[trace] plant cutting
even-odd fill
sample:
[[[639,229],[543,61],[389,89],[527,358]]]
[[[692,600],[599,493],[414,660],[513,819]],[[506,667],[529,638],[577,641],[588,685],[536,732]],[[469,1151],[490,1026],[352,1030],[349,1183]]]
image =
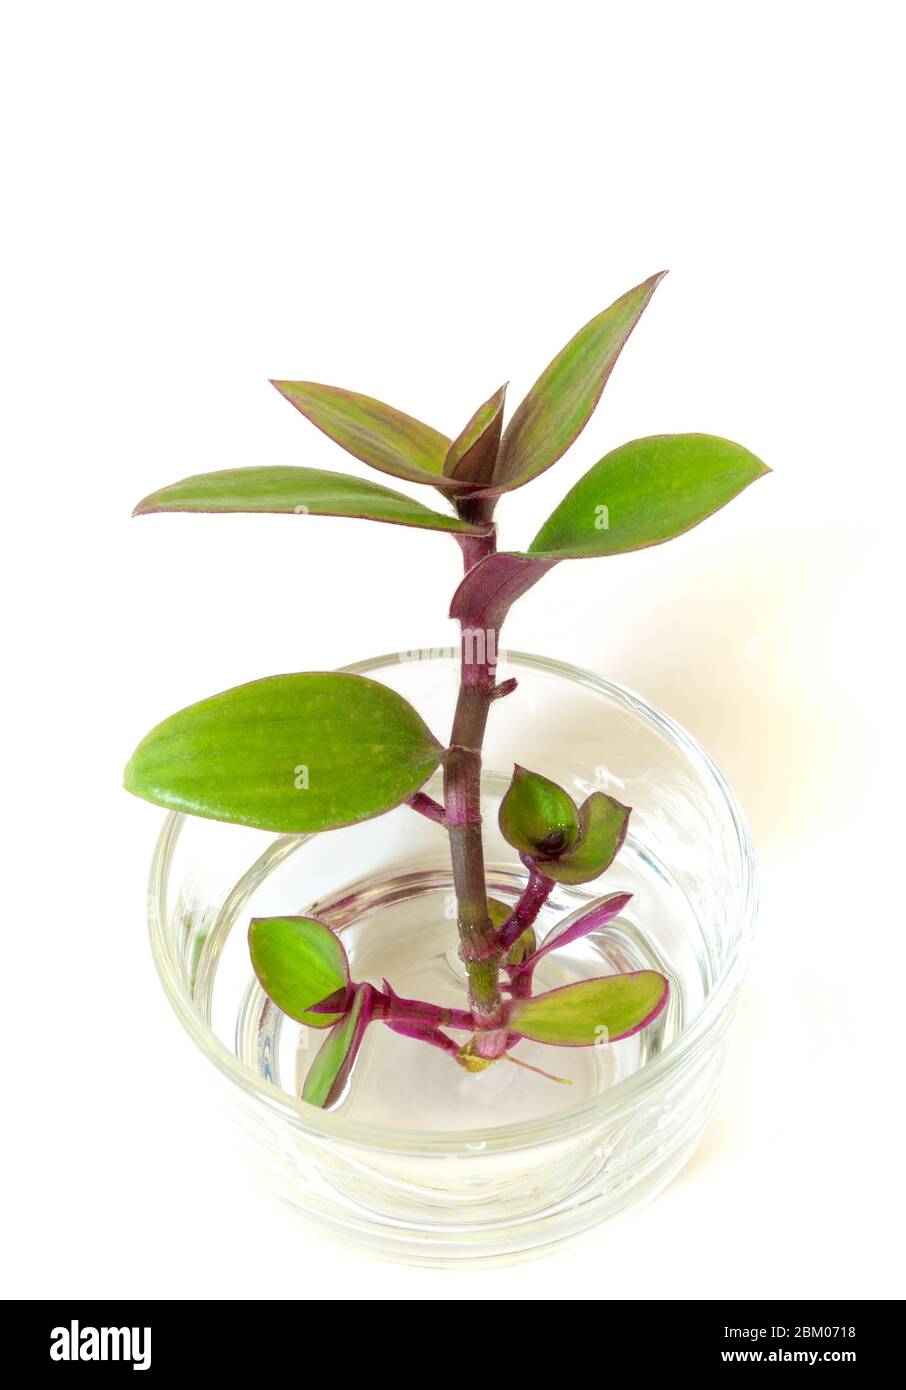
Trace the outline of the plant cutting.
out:
[[[380,472],[436,489],[448,507],[444,512],[375,482],[303,467],[249,467],[192,476],[145,497],[135,512],[267,512],[351,517],[450,533],[462,549],[464,572],[449,611],[460,626],[460,685],[452,729],[438,732],[395,690],[358,674],[319,671],[266,677],[200,701],[163,721],[140,742],[125,771],[127,790],[172,810],[287,834],[319,834],[377,817],[405,804],[448,837],[459,941],[466,982],[461,1008],[402,996],[388,980],[357,979],[340,934],[315,916],[255,916],[248,929],[252,968],[266,994],[285,1015],[325,1035],[302,1089],[302,1099],[326,1109],[340,1102],[368,1029],[381,1027],[449,1055],[452,1064],[478,1076],[502,1062],[526,1065],[515,1053],[523,1039],[555,1048],[609,1046],[650,1026],[666,1006],[670,988],[666,975],[653,968],[584,979],[553,989],[535,989],[535,973],[542,959],[615,921],[632,896],[614,886],[579,915],[536,939],[537,918],[557,885],[595,884],[613,866],[626,837],[632,808],[598,790],[577,803],[564,787],[530,769],[517,765],[499,810],[499,829],[525,869],[521,894],[511,907],[488,895],[480,809],[483,742],[488,719],[503,719],[516,681],[496,678],[500,632],[510,608],[559,562],[619,554],[668,541],[706,519],[768,470],[758,458],[737,443],[705,434],[660,435],[631,441],[608,453],[566,494],[525,550],[498,550],[496,512],[502,497],[539,477],[564,454],[590,419],[620,352],[663,277],[657,274],[623,296],[583,327],[550,363],[503,429],[505,386],[489,396],[454,440],[370,397],[310,382],[278,381],[274,385],[304,416],[353,456]],[[422,789],[440,767],[442,801]]]

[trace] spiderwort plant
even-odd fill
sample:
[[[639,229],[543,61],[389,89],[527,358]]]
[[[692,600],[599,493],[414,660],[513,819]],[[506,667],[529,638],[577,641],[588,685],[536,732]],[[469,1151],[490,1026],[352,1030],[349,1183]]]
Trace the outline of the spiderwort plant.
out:
[[[667,1003],[669,981],[655,970],[583,980],[547,992],[534,990],[535,967],[547,955],[606,925],[624,909],[631,895],[613,891],[538,943],[534,923],[556,884],[591,884],[611,866],[625,838],[631,808],[598,791],[577,806],[565,789],[518,765],[499,812],[500,830],[526,867],[525,887],[512,909],[487,896],[480,810],[482,744],[490,711],[516,687],[513,679],[498,683],[495,670],[500,629],[512,604],[562,561],[623,553],[670,540],[704,520],[768,470],[748,449],[705,434],[662,435],[634,440],[604,455],[566,495],[524,551],[498,551],[494,517],[500,498],[536,479],[565,453],[589,420],[620,352],[662,278],[655,274],[587,323],[547,367],[503,429],[505,386],[487,398],[454,440],[377,400],[339,388],[299,380],[273,383],[297,410],[355,458],[379,472],[439,490],[449,509],[442,512],[376,482],[303,467],[249,467],[191,476],[145,498],[135,512],[270,512],[353,517],[450,533],[461,547],[465,571],[449,611],[461,626],[461,683],[452,730],[442,741],[399,693],[363,676],[328,671],[283,675],[250,682],[195,704],[159,724],[138,746],[125,771],[128,790],[174,810],[284,833],[324,832],[376,817],[406,803],[449,837],[461,954],[469,981],[462,1009],[401,997],[389,982],[355,981],[341,940],[326,924],[308,916],[253,919],[248,936],[252,965],[265,992],[284,1013],[326,1036],[304,1082],[303,1099],[326,1108],[339,1100],[368,1027],[382,1025],[408,1039],[440,1049],[467,1071],[482,1072],[526,1039],[555,1046],[589,1046],[625,1038],[652,1023]],[[421,789],[440,766],[443,774],[443,803]]]

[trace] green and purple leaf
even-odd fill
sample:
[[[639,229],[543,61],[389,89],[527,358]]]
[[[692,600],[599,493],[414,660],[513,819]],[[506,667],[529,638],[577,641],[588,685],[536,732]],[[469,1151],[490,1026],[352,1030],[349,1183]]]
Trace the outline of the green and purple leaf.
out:
[[[444,477],[443,468],[451,440],[429,426],[373,398],[340,388],[309,382],[273,381],[274,385],[296,409],[350,454],[372,467],[400,478],[439,487],[456,488],[454,480]]]
[[[616,1041],[631,1035],[654,1021],[667,1002],[669,987],[666,977],[657,972],[647,970],[629,974],[617,975],[582,981],[536,996],[513,1000],[508,1007],[507,1028],[522,1037],[546,1044],[564,1046],[587,1046]]]
[[[331,1030],[325,1039],[304,1081],[301,1099],[321,1108],[328,1108],[340,1099],[368,1026],[374,1015],[374,990],[368,983],[357,985],[349,1011]]]
[[[575,885],[589,882],[602,874],[609,868],[625,840],[631,809],[603,792],[591,793],[579,809],[580,835],[572,847],[558,857],[538,857],[535,862],[537,871],[561,884]]]
[[[444,464],[444,474],[460,483],[487,484],[491,482],[500,442],[506,388],[506,383],[475,412],[462,432],[450,446]]]
[[[299,1022],[318,1028],[333,1026],[348,1009],[350,984],[348,960],[340,940],[327,926],[314,919],[301,917],[253,918],[247,935],[254,972],[264,991],[283,1013]],[[318,1004],[328,1008],[315,1009]]]
[[[584,428],[597,405],[616,360],[665,272],[659,273],[628,292],[582,328],[547,367],[514,414],[503,436],[493,479],[494,489],[509,490],[522,486],[546,470],[562,456]]]
[[[462,623],[464,627],[486,630],[499,628],[513,603],[523,595],[559,561],[506,552],[500,552],[486,557],[469,569],[455,592],[451,603],[450,616]]]
[[[454,516],[441,514],[406,496],[376,483],[328,471],[289,466],[272,466],[231,469],[195,475],[156,491],[141,501],[135,509],[134,516],[163,512],[306,514],[369,519],[393,524],[472,535],[486,534],[487,528],[472,525]]]
[[[551,952],[571,944],[600,929],[618,916],[632,898],[632,893],[619,892],[609,895],[565,928],[555,928],[545,939],[540,947],[524,957],[521,962],[508,960],[508,964],[519,967],[510,978],[530,977],[541,959]]]
[[[288,833],[316,832],[367,820],[401,804],[425,782],[438,765],[443,749],[419,715],[400,694],[368,678],[344,673],[316,672],[271,677],[242,685],[192,705],[159,724],[140,743],[126,768],[126,790],[173,810]]]
[[[498,819],[501,832],[507,843],[523,853],[535,856],[557,855],[572,846],[580,834],[580,822],[575,803],[564,789],[548,779],[516,764],[510,785],[501,802]]]
[[[580,480],[540,530],[526,553],[500,551],[479,561],[465,575],[453,597],[449,615],[467,626],[486,629],[499,628],[513,603],[531,589],[554,565],[565,559],[600,557],[623,553],[673,539],[709,517],[770,469],[742,446],[713,436],[697,434],[652,437],[628,443],[605,457]]]
[[[529,546],[529,554],[543,560],[591,557],[619,554],[662,543],[677,537],[715,513],[756,480],[771,470],[740,444],[706,434],[651,436],[624,444],[600,460],[564,498]]]

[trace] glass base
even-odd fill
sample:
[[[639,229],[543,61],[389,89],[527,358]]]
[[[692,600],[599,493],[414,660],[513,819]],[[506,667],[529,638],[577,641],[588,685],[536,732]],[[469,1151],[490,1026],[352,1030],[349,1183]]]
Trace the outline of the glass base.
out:
[[[499,675],[517,675],[518,689],[490,724],[482,780],[482,809],[489,894],[515,902],[527,873],[497,829],[497,812],[516,758],[567,787],[577,801],[597,789],[611,792],[633,808],[629,836],[611,870],[594,884],[556,889],[535,924],[539,937],[616,890],[634,895],[621,916],[599,932],[545,958],[535,976],[539,991],[599,975],[654,967],[671,978],[671,1003],[654,1024],[634,1037],[588,1049],[548,1047],[525,1041],[483,1073],[466,1073],[443,1053],[374,1024],[344,1094],[328,1113],[300,1101],[301,1085],[324,1036],[286,1018],[266,999],[251,971],[246,935],[252,916],[316,914],[343,935],[355,980],[390,981],[397,993],[463,1008],[467,988],[458,949],[448,843],[443,829],[404,806],[378,819],[323,835],[273,837],[262,831],[171,815],[153,865],[150,900],[152,944],[165,989],[189,1033],[230,1082],[242,1123],[254,1139],[270,1186],[300,1209],[311,1230],[369,1254],[423,1265],[497,1263],[545,1251],[652,1198],[688,1158],[713,1108],[754,917],[754,865],[745,826],[719,773],[689,737],[630,693],[559,664],[511,654]],[[352,668],[399,689],[437,730],[448,726],[459,675],[456,661],[432,654],[425,660],[383,658]],[[425,790],[441,800],[439,776]]]
[[[445,832],[404,807],[389,816],[339,833],[345,862],[375,865],[371,873],[313,900],[310,895],[312,881],[337,872],[326,837],[277,841],[236,884],[200,950],[200,975],[210,975],[212,1020],[243,1064],[296,1097],[325,1034],[289,1020],[269,1001],[251,971],[245,938],[251,917],[278,912],[317,916],[341,933],[355,979],[379,985],[386,977],[398,994],[462,1008],[468,1004],[465,973],[458,955],[455,902]],[[500,1061],[481,1073],[467,1073],[439,1051],[375,1025],[368,1032],[352,1076],[335,1110],[359,1121],[406,1130],[457,1132],[542,1118],[579,1105],[632,1075],[666,1046],[705,997],[708,973],[708,953],[685,895],[666,870],[630,835],[607,878],[606,892],[629,891],[634,896],[622,915],[598,932],[544,958],[535,975],[535,993],[582,979],[649,968],[667,973],[672,985],[668,1007],[653,1025],[628,1039],[591,1048],[560,1048],[524,1041],[512,1051],[516,1062]],[[527,874],[496,828],[496,811],[509,779],[490,769],[483,777],[489,894],[508,903],[516,902]],[[604,884],[577,887],[557,886],[535,924],[539,940],[569,917],[580,915],[602,896]],[[538,1075],[527,1067],[539,1068],[557,1080]]]
[[[649,1030],[617,1044],[588,1048],[554,1048],[524,1040],[510,1054],[517,1062],[502,1060],[481,1073],[467,1073],[438,1051],[377,1026],[368,1031],[361,1056],[337,1109],[365,1122],[434,1131],[472,1130],[488,1122],[489,1112],[499,1125],[544,1117],[588,1100],[635,1070],[658,1051],[679,1021],[680,1006],[668,1022],[663,1014]],[[385,975],[400,994],[464,1008],[467,988],[455,928],[448,915],[454,899],[449,870],[427,868],[404,876],[363,884],[337,908],[334,904],[318,905],[321,918],[338,927],[349,919],[342,933],[357,974],[378,982]],[[535,993],[593,976],[659,966],[652,946],[627,920],[617,922],[587,942],[544,958],[535,975]],[[320,1041],[305,1028],[281,1027],[278,1013],[253,990],[248,999],[259,1038],[272,1030],[270,1047],[290,1088],[300,1088]],[[489,876],[489,891],[503,901],[514,902],[520,887],[517,877],[498,870]],[[542,932],[566,916],[574,905],[560,895],[540,925]],[[529,1066],[548,1072],[553,1079],[528,1070]],[[464,1043],[469,1034],[450,1034]]]

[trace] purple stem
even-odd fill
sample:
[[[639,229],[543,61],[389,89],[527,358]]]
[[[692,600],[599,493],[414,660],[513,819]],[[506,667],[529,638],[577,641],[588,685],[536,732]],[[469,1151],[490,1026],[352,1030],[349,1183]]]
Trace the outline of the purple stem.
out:
[[[444,807],[428,794],[419,791],[407,798],[407,804],[413,809],[432,821],[442,825],[446,824],[446,813]]]
[[[460,951],[469,979],[469,995],[477,1026],[485,1029],[499,1026],[503,1011],[499,974],[499,950],[488,908],[480,809],[481,783],[481,753],[487,718],[496,687],[497,632],[489,627],[474,628],[462,621],[460,688],[448,750],[444,759],[444,796],[460,937]],[[462,545],[466,573],[495,552],[496,537],[492,527],[488,536],[478,538],[480,545]],[[457,500],[457,508],[463,516],[462,499]]]
[[[618,892],[608,896],[564,930],[555,930],[535,952],[518,966],[508,967],[513,995],[523,997],[531,993],[531,986],[534,969],[543,957],[550,952],[579,940],[609,923],[626,907],[633,895],[626,892]]]
[[[482,1032],[475,1037],[473,1044],[475,1055],[492,1061],[497,1060],[504,1055],[510,1046],[521,1040],[517,1034],[509,1035],[504,1027]]]
[[[419,1000],[403,998],[397,994],[385,978],[383,992],[376,991],[376,1015],[388,1023],[410,1024],[432,1028],[445,1026],[471,1032],[475,1026],[471,1011],[442,1006]]]
[[[495,527],[489,524],[487,533],[483,535],[455,533],[455,537],[460,546],[463,558],[464,571],[468,572],[471,568],[487,555],[494,552],[496,545]],[[464,518],[482,525],[485,521],[485,517],[469,515]],[[457,508],[464,516],[468,503],[464,507]]]
[[[341,1014],[346,1012],[351,1006],[353,994],[355,986],[350,984],[338,990],[323,1000],[311,1006],[307,1012],[315,1014]]]
[[[498,947],[502,954],[509,951],[526,929],[534,924],[539,912],[555,886],[553,880],[541,874],[529,860],[530,868],[528,883],[510,915],[499,929],[497,940]]]
[[[390,1030],[403,1036],[437,1047],[458,1060],[460,1050],[458,1045],[449,1037],[438,1028],[433,1028],[429,1025],[411,1022],[400,1022],[386,1020],[387,1026]]]

